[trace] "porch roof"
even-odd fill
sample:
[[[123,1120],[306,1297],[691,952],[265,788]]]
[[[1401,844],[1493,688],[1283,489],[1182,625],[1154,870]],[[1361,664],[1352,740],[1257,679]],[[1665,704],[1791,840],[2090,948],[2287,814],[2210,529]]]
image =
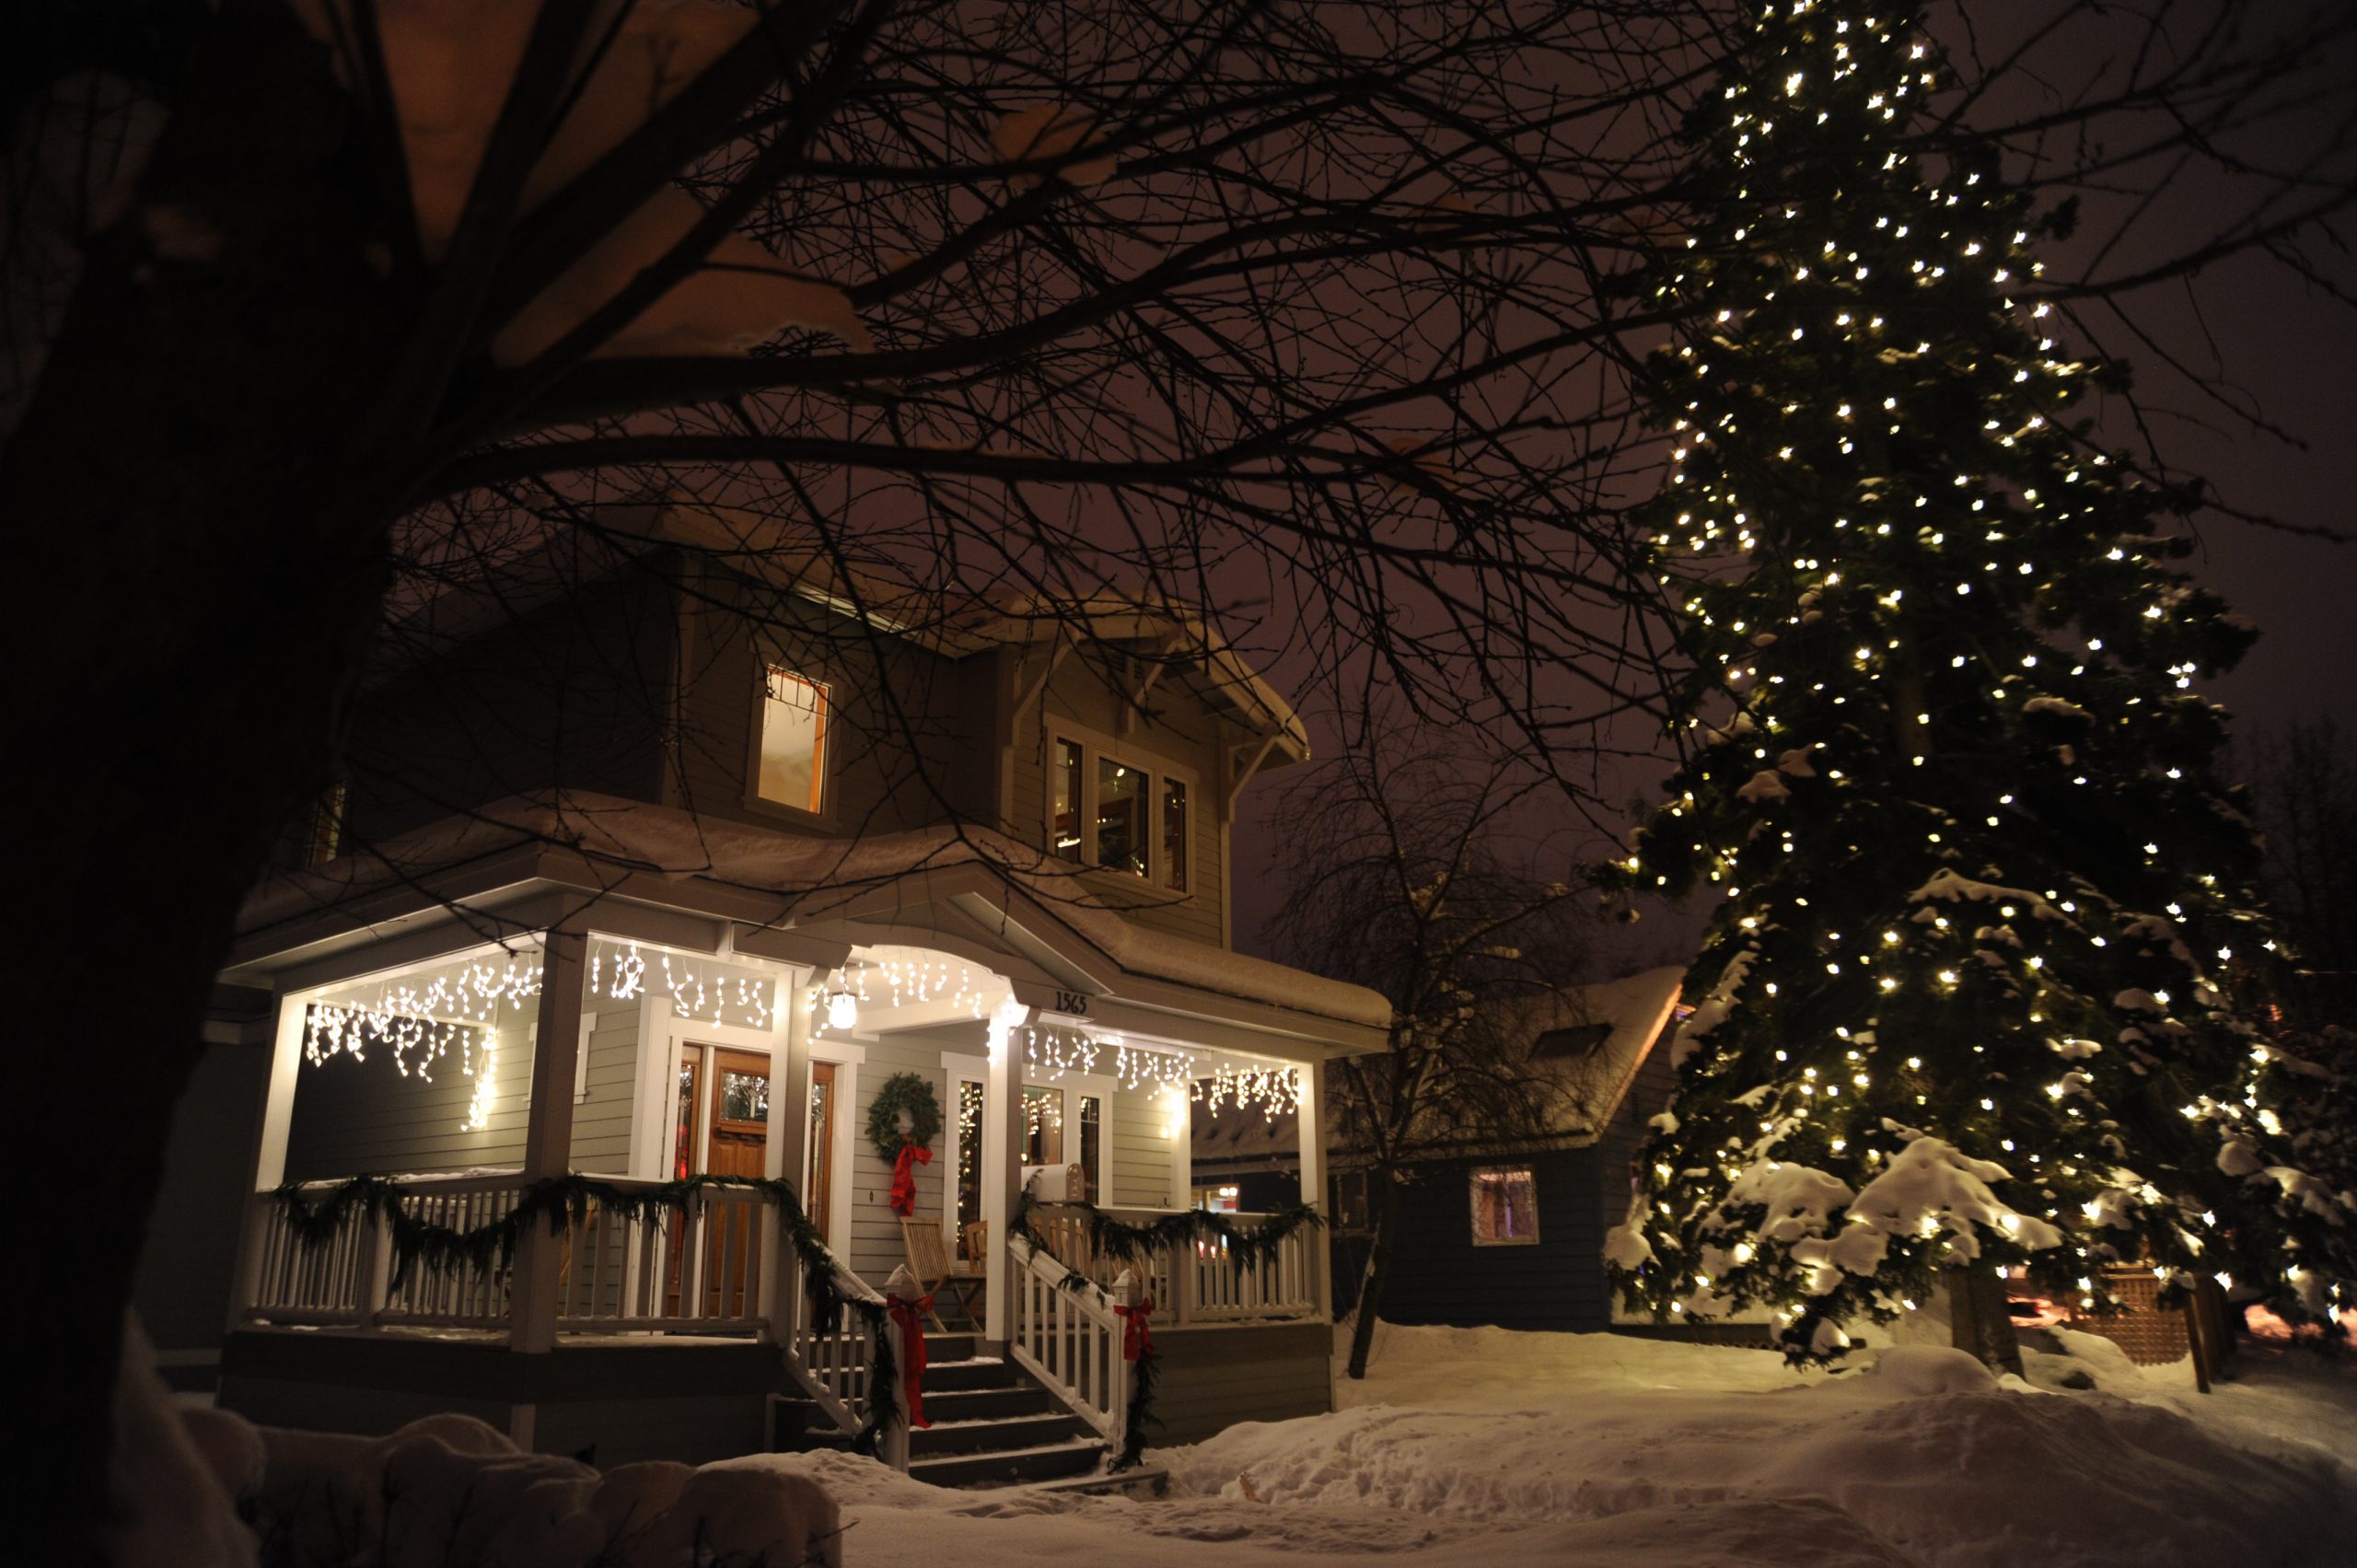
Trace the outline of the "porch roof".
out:
[[[291,989],[429,955],[461,933],[469,942],[523,935],[563,921],[690,947],[833,966],[854,946],[892,942],[950,950],[1009,977],[1019,998],[1044,1014],[1083,1015],[1111,1029],[1193,1035],[1207,1044],[1301,1058],[1381,1049],[1390,1014],[1378,993],[1132,924],[1074,870],[989,829],[947,827],[839,841],[707,819],[669,807],[601,796],[567,794],[520,796],[404,836],[314,870],[269,877],[244,905],[225,980]],[[1225,1038],[1202,1038],[1206,1022],[1232,1030]]]

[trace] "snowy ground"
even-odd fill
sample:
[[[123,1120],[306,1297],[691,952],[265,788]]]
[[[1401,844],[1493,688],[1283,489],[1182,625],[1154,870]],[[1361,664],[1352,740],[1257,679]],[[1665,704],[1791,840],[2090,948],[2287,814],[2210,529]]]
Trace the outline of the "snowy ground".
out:
[[[1667,1344],[1631,1338],[1386,1327],[1368,1381],[1339,1384],[1343,1409],[1329,1416],[1236,1428],[1209,1442],[1151,1456],[1173,1471],[1167,1500],[946,1493],[835,1455],[745,1460],[809,1472],[845,1504],[847,1562],[1016,1568],[1051,1559],[1310,1568],[1320,1563],[1667,1565],[1806,1564],[1810,1568],[2013,1564],[2209,1568],[2357,1562],[2357,1366],[2267,1348],[2244,1356],[2234,1381],[2204,1400],[2181,1368],[2140,1374],[2104,1342],[2071,1335],[2077,1359],[2042,1358],[2030,1370],[2043,1383],[2077,1369],[2097,1380],[2095,1391],[2046,1393],[2014,1379],[2000,1387],[1959,1353],[1908,1346],[1837,1376],[1794,1376],[1767,1353]]]

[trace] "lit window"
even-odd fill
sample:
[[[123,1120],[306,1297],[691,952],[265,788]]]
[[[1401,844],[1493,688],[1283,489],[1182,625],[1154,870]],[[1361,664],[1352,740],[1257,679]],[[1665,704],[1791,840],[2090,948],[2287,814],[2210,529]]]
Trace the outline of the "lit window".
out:
[[[1100,757],[1097,763],[1095,865],[1141,877],[1148,875],[1145,810],[1150,781],[1146,773],[1109,757]]]
[[[757,796],[763,800],[815,813],[822,807],[830,689],[824,684],[772,665],[766,667],[765,698],[762,705]]]
[[[1528,1167],[1479,1169],[1472,1173],[1470,1189],[1472,1241],[1477,1246],[1535,1244],[1538,1238],[1534,1172]]]
[[[1215,1213],[1233,1214],[1240,1212],[1240,1189],[1235,1184],[1195,1186],[1191,1191],[1194,1208]]]
[[[1162,784],[1162,859],[1164,886],[1175,891],[1185,892],[1189,885],[1189,830],[1187,785],[1176,778],[1165,778]]]
[[[1053,850],[1059,856],[1079,860],[1082,847],[1081,825],[1084,754],[1079,744],[1069,740],[1058,740],[1051,780]]]
[[[1192,781],[1128,756],[1114,755],[1095,742],[1051,737],[1047,762],[1046,824],[1049,845],[1056,856],[1086,865],[1132,877],[1177,894],[1189,894],[1193,883]]]

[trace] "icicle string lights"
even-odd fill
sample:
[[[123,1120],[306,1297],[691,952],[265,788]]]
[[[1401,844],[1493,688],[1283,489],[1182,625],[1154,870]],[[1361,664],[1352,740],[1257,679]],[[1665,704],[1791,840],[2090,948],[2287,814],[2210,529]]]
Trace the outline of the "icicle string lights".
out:
[[[495,1031],[501,1008],[523,1006],[542,990],[543,964],[537,951],[502,960],[468,961],[436,974],[422,985],[407,981],[387,981],[368,1002],[313,1003],[306,1020],[305,1054],[314,1067],[343,1055],[362,1062],[372,1046],[389,1050],[401,1074],[432,1083],[434,1066],[457,1049],[464,1075],[478,1076],[474,1062],[478,1050],[495,1062]],[[652,993],[667,996],[676,1016],[701,1021],[760,1028],[771,1026],[773,981],[752,973],[710,974],[686,960],[658,952],[652,967],[636,942],[592,943],[585,993],[586,997],[626,1002]],[[469,1130],[480,1130],[488,1109],[479,1107],[470,1112]]]
[[[979,1020],[987,1016],[990,993],[976,984],[971,967],[962,962],[920,956],[911,950],[871,949],[857,964],[835,970],[823,983],[814,988],[807,1004],[814,1016],[814,1034],[831,1028],[843,1033],[856,1028],[855,1011],[844,1012],[853,1022],[837,1022],[826,1004],[836,995],[853,997],[857,1006],[892,1006],[945,1002]]]
[[[1223,1064],[1216,1068],[1211,1077],[1193,1080],[1190,1088],[1190,1099],[1205,1105],[1210,1115],[1216,1120],[1224,1104],[1232,1103],[1239,1112],[1248,1112],[1258,1107],[1266,1121],[1298,1109],[1300,1101],[1300,1081],[1297,1069],[1289,1066],[1232,1069]]]

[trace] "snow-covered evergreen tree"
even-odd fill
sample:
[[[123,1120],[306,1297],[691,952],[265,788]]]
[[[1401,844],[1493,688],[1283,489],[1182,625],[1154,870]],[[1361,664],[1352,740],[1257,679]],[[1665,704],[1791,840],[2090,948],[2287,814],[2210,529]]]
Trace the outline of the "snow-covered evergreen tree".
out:
[[[1844,1322],[1886,1318],[1935,1287],[1941,1270],[2014,1263],[2056,1298],[2093,1305],[2109,1264],[2148,1262],[2179,1293],[2198,1274],[2223,1273],[2290,1315],[2320,1313],[2344,1286],[2353,1200],[2293,1168],[2268,1098],[2268,1051],[2235,1007],[2275,948],[2253,889],[2258,863],[2249,825],[2216,772],[2223,718],[2191,685],[2234,664],[2253,633],[2175,567],[2185,497],[2140,481],[2093,438],[2084,408],[2102,372],[2062,347],[2032,249],[2047,230],[1990,149],[1958,138],[1936,159],[1903,150],[1939,82],[1939,53],[1901,5],[1789,0],[1763,6],[1753,40],[1692,127],[1705,187],[1684,264],[1646,280],[1658,303],[1699,323],[1655,359],[1653,408],[1676,453],[1650,521],[1658,571],[1688,617],[1689,757],[1618,872],[1631,888],[1724,893],[1688,988],[1700,1007],[1678,1043],[1678,1097],[1650,1139],[1629,1224],[1611,1234],[1607,1255],[1631,1305],[1698,1318],[1765,1304],[1795,1357],[1839,1354]]]

